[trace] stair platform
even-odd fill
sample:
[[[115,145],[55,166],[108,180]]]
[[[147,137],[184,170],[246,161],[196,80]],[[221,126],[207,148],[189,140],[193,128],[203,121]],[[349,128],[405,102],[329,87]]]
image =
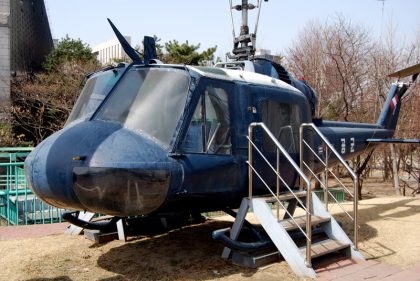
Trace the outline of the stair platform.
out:
[[[328,239],[312,244],[311,249],[311,258],[315,258],[332,253],[342,250],[350,246],[349,244],[341,242],[336,240],[331,239]],[[306,252],[306,247],[303,247],[299,248],[302,255],[304,256]]]
[[[297,223],[301,228],[305,228],[306,226],[306,216],[302,216],[298,217],[295,217],[292,219],[290,218],[284,220],[280,220],[279,222],[283,227],[286,231],[290,231],[298,229],[297,225],[295,224]],[[330,218],[326,218],[319,216],[312,216],[311,218],[311,222],[312,226],[313,226],[330,221]],[[296,221],[296,223],[293,221],[293,219]]]
[[[305,191],[299,191],[292,193],[288,192],[282,193],[278,196],[278,200],[281,201],[285,201],[297,198],[302,198],[306,196],[307,192]],[[259,197],[262,198],[268,203],[272,203],[277,202],[276,197],[270,196],[268,197]]]
[[[276,262],[278,262],[281,258],[281,254],[277,251],[269,251],[269,252],[256,255],[248,255],[241,253],[237,252],[233,252],[232,255],[232,262],[237,265],[244,266],[251,268],[258,268],[262,266]]]

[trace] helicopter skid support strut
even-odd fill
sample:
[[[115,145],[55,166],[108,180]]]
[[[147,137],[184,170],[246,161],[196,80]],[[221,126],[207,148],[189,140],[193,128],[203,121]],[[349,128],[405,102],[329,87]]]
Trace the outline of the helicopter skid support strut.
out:
[[[96,230],[103,233],[117,232],[119,240],[126,241],[125,224],[125,218],[113,217],[108,221],[102,222],[91,222],[95,214],[90,212],[83,212],[75,211],[73,212],[64,212],[62,215],[63,219],[71,224],[66,232],[73,235],[77,235],[81,234],[83,230]]]

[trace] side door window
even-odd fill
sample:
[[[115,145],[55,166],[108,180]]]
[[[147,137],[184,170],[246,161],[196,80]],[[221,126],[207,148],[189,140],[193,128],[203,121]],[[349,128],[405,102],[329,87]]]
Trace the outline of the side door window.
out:
[[[300,111],[297,105],[270,100],[266,100],[261,103],[261,117],[262,121],[270,130],[280,143],[286,150],[290,154],[294,154],[298,153],[299,126],[301,122]],[[275,144],[266,136],[264,136],[263,147],[265,152],[275,152]]]
[[[189,153],[227,154],[231,154],[230,120],[230,117],[228,103],[228,92],[222,85],[210,84],[205,87],[205,91],[201,94],[189,126],[188,131],[181,145],[183,151]]]

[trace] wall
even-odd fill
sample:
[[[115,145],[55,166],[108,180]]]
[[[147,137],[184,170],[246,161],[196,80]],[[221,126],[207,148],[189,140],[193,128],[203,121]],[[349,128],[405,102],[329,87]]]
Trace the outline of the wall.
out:
[[[48,20],[45,7],[43,0],[10,0],[10,33],[11,61],[10,66],[12,72],[30,72],[39,68],[45,58],[53,48],[53,43]]]
[[[9,19],[10,9],[9,0],[0,0],[0,121],[3,121],[5,109],[9,108],[10,104],[9,102],[10,98],[10,40]]]
[[[43,0],[0,0],[0,123],[6,118],[4,109],[10,109],[10,81],[11,75],[17,75],[29,73],[40,68],[45,56],[49,54],[53,47],[53,43],[47,15]]]
[[[127,59],[128,62],[128,57],[124,51],[118,40],[116,38],[92,47],[92,52],[97,56],[97,60],[103,65],[111,64],[115,59]],[[131,37],[129,36],[124,36],[128,43],[131,44]]]

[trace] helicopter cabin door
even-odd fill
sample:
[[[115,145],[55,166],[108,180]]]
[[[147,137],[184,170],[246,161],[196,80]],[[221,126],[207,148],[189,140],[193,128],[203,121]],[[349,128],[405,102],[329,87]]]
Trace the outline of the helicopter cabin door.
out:
[[[183,163],[185,175],[184,188],[189,198],[193,198],[196,204],[208,204],[213,206],[219,203],[223,204],[224,200],[228,200],[234,191],[239,188],[240,176],[239,165],[232,154],[231,105],[234,86],[231,82],[217,80],[206,78],[202,78],[194,93],[190,104],[194,107],[191,110],[192,115],[185,135],[179,146],[179,152],[185,156],[180,159]]]
[[[258,103],[259,113],[261,120],[269,129],[283,147],[296,163],[299,163],[299,127],[301,123],[301,114],[299,104],[290,103],[291,99],[287,100],[283,99],[270,98],[259,99]],[[280,175],[290,188],[295,189],[298,185],[297,174],[285,157],[280,152]],[[276,169],[277,156],[276,152],[277,148],[274,143],[265,133],[261,132],[262,141],[261,142],[263,154]],[[276,177],[272,169],[260,158],[256,163],[259,163],[263,178],[267,179],[268,185],[275,191]],[[280,181],[281,187],[281,191],[286,191],[284,184]]]

